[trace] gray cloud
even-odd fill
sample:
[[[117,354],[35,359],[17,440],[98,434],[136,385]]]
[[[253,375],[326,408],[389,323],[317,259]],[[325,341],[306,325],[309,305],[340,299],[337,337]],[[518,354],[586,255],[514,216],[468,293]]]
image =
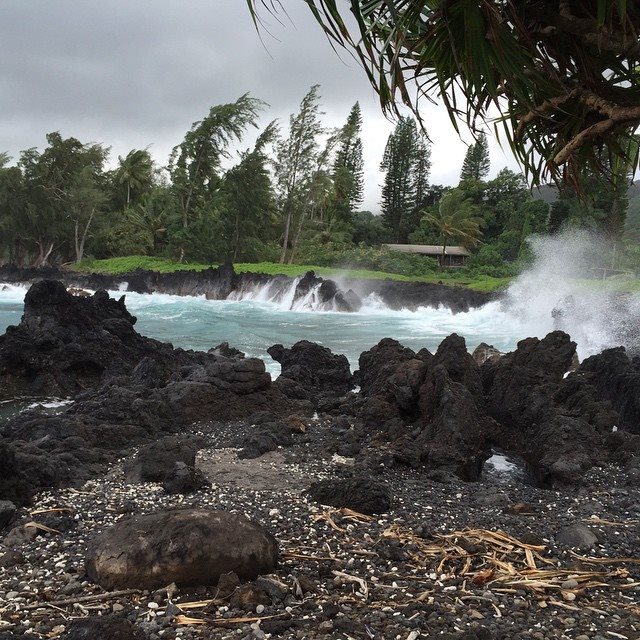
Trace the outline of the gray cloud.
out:
[[[21,149],[43,145],[45,132],[60,130],[63,135],[111,145],[113,158],[133,147],[150,147],[158,162],[165,163],[170,149],[179,142],[192,122],[202,117],[213,104],[231,101],[247,91],[272,105],[263,122],[279,117],[284,124],[311,84],[320,83],[327,125],[340,126],[356,99],[363,107],[366,166],[366,206],[376,211],[379,194],[379,162],[391,125],[380,113],[376,98],[356,63],[345,53],[338,58],[301,0],[286,3],[289,17],[282,16],[283,25],[265,15],[271,35],[263,30],[261,43],[243,0],[28,0],[3,0],[0,4],[0,148],[16,157]],[[434,142],[432,181],[455,183],[465,148],[441,109],[427,108],[427,124]],[[492,149],[495,168],[514,162],[501,156],[497,147]]]

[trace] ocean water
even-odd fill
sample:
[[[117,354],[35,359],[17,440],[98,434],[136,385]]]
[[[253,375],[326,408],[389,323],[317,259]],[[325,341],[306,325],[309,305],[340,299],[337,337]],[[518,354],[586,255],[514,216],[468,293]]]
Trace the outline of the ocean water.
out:
[[[497,301],[465,313],[454,314],[448,309],[427,307],[412,311],[396,311],[388,309],[373,296],[366,300],[361,312],[353,313],[314,310],[314,306],[290,310],[283,301],[268,301],[257,295],[247,295],[248,299],[215,301],[202,298],[155,294],[147,295],[126,293],[125,301],[128,308],[138,319],[136,329],[143,334],[185,348],[206,350],[224,341],[250,355],[264,359],[268,369],[274,374],[279,373],[279,364],[273,361],[266,351],[269,346],[279,343],[289,346],[302,339],[321,343],[336,353],[345,354],[355,370],[360,352],[370,348],[384,337],[390,337],[415,350],[425,347],[433,351],[445,337],[454,332],[466,337],[468,350],[472,350],[481,342],[486,342],[503,351],[511,350],[523,336],[521,324],[514,321]],[[0,334],[10,325],[18,323],[22,314],[25,287],[10,285],[0,292]],[[111,292],[111,296],[121,296],[123,292]]]
[[[453,332],[463,336],[470,352],[483,341],[502,351],[511,351],[525,337],[543,337],[555,328],[565,330],[577,344],[578,355],[581,360],[606,348],[623,345],[640,354],[640,293],[622,295],[597,289],[584,277],[590,274],[591,257],[599,245],[590,235],[572,233],[535,240],[531,245],[536,257],[531,267],[515,280],[500,299],[464,313],[454,313],[446,308],[425,307],[414,310],[390,310],[374,295],[369,296],[358,313],[340,313],[320,301],[317,289],[309,292],[304,298],[294,301],[295,281],[285,290],[273,284],[234,293],[233,299],[219,301],[159,294],[146,295],[126,293],[127,308],[138,318],[137,329],[143,334],[184,348],[207,350],[225,341],[249,355],[264,359],[268,370],[277,376],[280,366],[270,358],[266,349],[277,342],[289,347],[303,338],[329,347],[333,352],[346,355],[355,371],[360,353],[372,347],[384,337],[390,337],[415,350],[425,347],[433,352],[444,338]],[[8,325],[19,323],[26,287],[0,284],[0,334]],[[124,295],[119,291],[112,296]]]

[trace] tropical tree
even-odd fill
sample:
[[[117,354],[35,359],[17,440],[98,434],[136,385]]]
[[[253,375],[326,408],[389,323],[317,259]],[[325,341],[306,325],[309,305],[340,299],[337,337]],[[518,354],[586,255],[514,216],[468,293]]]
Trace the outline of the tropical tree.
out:
[[[488,175],[490,168],[490,162],[487,135],[482,131],[475,142],[468,147],[462,166],[460,178],[461,181],[468,180],[483,180]]]
[[[115,176],[118,184],[126,186],[126,197],[125,201],[126,207],[130,205],[132,198],[132,192],[139,196],[151,188],[153,177],[153,161],[147,149],[132,149],[123,159],[122,155],[118,157],[119,165],[116,171]]]
[[[213,106],[206,117],[192,125],[191,129],[186,133],[183,142],[175,147],[170,158],[169,167],[173,188],[180,208],[183,228],[187,230],[193,213],[207,204],[220,187],[220,167],[222,159],[230,157],[228,149],[231,142],[241,140],[246,128],[250,126],[256,126],[257,115],[265,106],[264,102],[244,94],[233,103]]]
[[[99,183],[108,150],[98,144],[84,144],[72,137],[65,139],[56,131],[46,135],[48,145],[41,153],[36,149],[29,149],[21,153],[19,164],[24,176],[25,217],[25,233],[29,242],[38,251],[33,266],[45,266],[55,248],[62,250],[64,245],[70,245],[70,238],[78,238],[78,249],[81,241],[80,225],[86,241],[85,224],[91,225],[95,212],[91,215],[92,206],[87,207],[88,195],[82,191],[89,188],[94,192],[90,199],[95,203],[99,199],[95,191],[100,189]],[[88,187],[89,179],[92,184]]]
[[[5,256],[12,262],[21,266],[24,259],[26,235],[24,210],[25,205],[23,175],[21,169],[16,166],[8,166],[11,159],[7,153],[0,153],[0,259]]]
[[[243,152],[240,162],[225,174],[221,188],[223,200],[219,214],[222,226],[222,232],[227,241],[227,255],[232,261],[256,259],[257,250],[268,238],[274,211],[274,195],[269,172],[267,148],[278,138],[278,124],[273,120],[258,137],[252,152]]]
[[[350,0],[341,4],[333,0],[304,0],[332,40],[355,51],[385,110],[397,110],[398,101],[409,105],[418,116],[420,96],[443,101],[456,128],[460,117],[472,128],[491,120],[496,110],[511,148],[535,182],[564,175],[579,182],[584,166],[600,170],[600,151],[615,157],[629,156],[628,138],[640,124],[639,48],[640,4],[627,0],[531,0],[513,1],[425,0],[418,2],[407,0]],[[255,20],[258,5],[274,11],[281,5],[260,0],[247,0]]]
[[[292,230],[295,218],[304,220],[307,214],[305,210],[310,198],[310,191],[315,175],[318,170],[320,153],[319,138],[325,132],[320,119],[321,114],[319,104],[319,85],[314,85],[304,97],[297,113],[290,116],[289,135],[279,141],[276,146],[275,171],[275,183],[280,214],[284,224],[280,262],[284,264],[290,247]]]
[[[455,189],[443,196],[437,211],[433,212],[426,212],[422,220],[435,228],[441,238],[442,246],[442,263],[444,266],[444,257],[450,240],[455,239],[466,246],[474,246],[479,243],[482,236],[480,228],[480,220],[476,214],[476,208],[472,201],[465,198],[464,193]]]

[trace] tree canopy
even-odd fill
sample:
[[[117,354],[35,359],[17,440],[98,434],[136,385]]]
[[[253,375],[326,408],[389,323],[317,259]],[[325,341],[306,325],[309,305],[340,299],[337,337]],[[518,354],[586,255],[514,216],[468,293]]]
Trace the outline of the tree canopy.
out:
[[[397,111],[399,102],[408,105],[418,116],[421,98],[443,101],[456,128],[461,119],[473,130],[492,120],[494,113],[513,151],[534,183],[563,176],[579,185],[584,169],[615,174],[619,158],[637,160],[637,146],[628,144],[640,121],[640,87],[637,80],[640,61],[640,4],[631,0],[484,0],[480,2],[465,0],[349,0],[339,4],[334,0],[304,0],[332,41],[355,52],[386,111]],[[278,4],[262,0],[247,0],[255,20],[259,6],[277,12]]]

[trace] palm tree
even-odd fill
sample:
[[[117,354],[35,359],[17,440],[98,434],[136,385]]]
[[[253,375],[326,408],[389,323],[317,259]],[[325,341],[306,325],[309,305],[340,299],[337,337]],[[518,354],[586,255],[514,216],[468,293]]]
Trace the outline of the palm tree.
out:
[[[153,161],[147,149],[133,149],[124,157],[118,156],[119,166],[116,172],[116,178],[119,184],[126,185],[126,205],[129,206],[131,202],[131,194],[132,190],[142,190],[150,185],[152,181],[153,169]]]
[[[386,111],[398,111],[398,103],[408,104],[419,118],[418,100],[422,96],[443,101],[456,128],[460,118],[475,131],[476,124],[491,121],[497,109],[499,123],[512,149],[533,181],[538,182],[550,176],[558,181],[563,175],[579,184],[584,168],[602,169],[598,156],[603,147],[613,157],[629,156],[628,138],[640,125],[639,41],[640,25],[640,3],[629,0],[482,0],[375,0],[304,0],[332,42],[354,51]],[[256,25],[260,24],[259,10],[284,11],[281,3],[264,0],[247,0]]]
[[[482,235],[480,228],[480,220],[476,215],[477,209],[471,200],[464,197],[463,193],[453,190],[442,197],[437,212],[425,212],[423,220],[437,229],[442,238],[442,250],[441,267],[445,264],[446,249],[449,244],[449,240],[455,238],[467,247],[474,246],[479,243]]]

